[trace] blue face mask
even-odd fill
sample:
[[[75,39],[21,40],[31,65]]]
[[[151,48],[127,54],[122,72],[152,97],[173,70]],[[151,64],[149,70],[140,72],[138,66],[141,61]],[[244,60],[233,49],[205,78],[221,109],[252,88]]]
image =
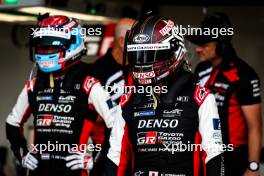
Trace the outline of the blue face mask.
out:
[[[35,54],[35,59],[37,63],[40,70],[44,72],[53,72],[61,69],[61,65],[59,63],[58,65],[59,55],[61,53],[53,53],[51,54]]]

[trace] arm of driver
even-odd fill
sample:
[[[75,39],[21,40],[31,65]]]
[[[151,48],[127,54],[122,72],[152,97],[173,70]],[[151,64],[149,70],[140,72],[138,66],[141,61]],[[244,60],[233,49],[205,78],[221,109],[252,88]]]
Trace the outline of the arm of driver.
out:
[[[206,163],[210,160],[216,156],[221,154],[223,152],[222,147],[222,138],[220,121],[217,107],[215,99],[213,95],[214,94],[209,94],[201,105],[198,112],[199,116],[199,131],[201,135],[202,139],[202,147],[205,151],[207,155],[205,160],[205,164]]]
[[[95,109],[98,113],[103,119],[105,123],[108,128],[112,128],[115,120],[118,116],[121,116],[121,112],[120,108],[117,107],[111,99],[109,93],[105,90],[103,88],[100,83],[96,83],[91,89],[91,91],[88,99],[88,103],[93,105]]]

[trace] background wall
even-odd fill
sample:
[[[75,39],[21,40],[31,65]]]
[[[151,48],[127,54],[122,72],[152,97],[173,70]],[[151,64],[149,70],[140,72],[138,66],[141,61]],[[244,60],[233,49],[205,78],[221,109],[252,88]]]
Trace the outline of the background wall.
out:
[[[1,102],[0,109],[0,145],[7,146],[9,145],[5,135],[5,120],[16,101],[16,99],[29,75],[32,64],[29,60],[28,48],[21,48],[15,47],[11,41],[11,30],[14,24],[8,23],[0,23],[0,79],[1,85],[0,98]],[[213,11],[215,10],[225,12],[230,16],[235,28],[234,45],[238,52],[239,56],[252,66],[256,70],[263,84],[264,78],[264,60],[262,57],[264,49],[264,35],[263,31],[264,27],[264,7],[211,7],[208,11]],[[185,7],[165,6],[160,9],[162,15],[170,17],[174,19],[176,23],[185,24],[198,24],[203,17],[201,8],[197,7]],[[6,173],[10,176],[14,176],[14,171],[12,168],[12,155],[10,150],[9,152],[9,160],[6,168]],[[194,57],[191,62],[194,67],[198,60]],[[264,89],[262,89],[262,97],[264,97]]]

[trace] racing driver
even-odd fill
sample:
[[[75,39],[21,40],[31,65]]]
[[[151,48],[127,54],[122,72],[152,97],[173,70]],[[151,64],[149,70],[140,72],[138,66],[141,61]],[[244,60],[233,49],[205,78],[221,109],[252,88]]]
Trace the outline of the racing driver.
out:
[[[80,61],[82,55],[86,53],[86,49],[84,44],[85,34],[81,32],[81,26],[76,20],[65,16],[50,16],[46,14],[39,17],[36,29],[31,36],[31,54],[32,58],[36,64],[37,69],[35,75],[31,76],[20,94],[12,111],[7,118],[6,129],[7,137],[11,143],[11,147],[16,157],[22,162],[22,166],[30,170],[28,175],[33,176],[83,176],[87,175],[87,170],[91,169],[93,165],[92,157],[87,154],[87,150],[94,150],[99,147],[86,147],[90,133],[98,113],[104,120],[107,127],[112,127],[114,118],[119,112],[112,102],[108,93],[104,91],[99,81],[89,75],[89,70],[88,65]],[[29,151],[26,140],[23,134],[23,125],[30,116],[31,113],[34,117],[34,144],[29,145],[33,149]]]
[[[127,168],[127,164],[130,159],[133,162],[132,175],[139,176],[167,176],[171,175],[176,176],[198,176],[199,161],[197,155],[202,148],[206,153],[205,159],[207,176],[219,176],[224,174],[222,151],[222,141],[219,117],[216,104],[214,97],[207,89],[197,85],[195,78],[188,68],[185,59],[186,50],[183,37],[177,30],[177,26],[173,21],[163,17],[147,15],[134,24],[131,30],[127,34],[125,45],[125,58],[127,57],[133,76],[135,88],[121,98],[122,112],[122,117],[118,117],[115,121],[110,138],[110,148],[108,154],[108,159],[106,164],[105,175],[116,175],[120,176],[124,175]],[[202,140],[201,144],[194,145],[200,136]],[[139,92],[143,87],[151,91]],[[167,91],[163,91],[165,85]]]

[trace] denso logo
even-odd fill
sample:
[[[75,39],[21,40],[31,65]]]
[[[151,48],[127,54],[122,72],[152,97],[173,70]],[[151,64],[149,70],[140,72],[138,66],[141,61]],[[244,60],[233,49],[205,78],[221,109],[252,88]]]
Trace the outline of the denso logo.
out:
[[[150,119],[146,120],[139,120],[138,126],[139,130],[141,128],[169,128],[167,127],[172,128],[176,128],[178,125],[178,120],[176,119]]]
[[[165,27],[163,28],[159,31],[163,36],[167,34],[171,31],[174,26],[174,22],[169,20]]]
[[[133,42],[138,43],[143,43],[149,41],[150,37],[148,35],[144,34],[139,34],[135,36],[133,40]]]
[[[133,71],[133,76],[136,78],[143,79],[150,78],[154,78],[155,76],[155,72],[153,71],[149,72],[142,73],[134,72]]]
[[[40,112],[44,112],[42,111],[49,112],[63,112],[67,113],[71,111],[72,106],[71,105],[57,104],[40,104],[38,110]]]

